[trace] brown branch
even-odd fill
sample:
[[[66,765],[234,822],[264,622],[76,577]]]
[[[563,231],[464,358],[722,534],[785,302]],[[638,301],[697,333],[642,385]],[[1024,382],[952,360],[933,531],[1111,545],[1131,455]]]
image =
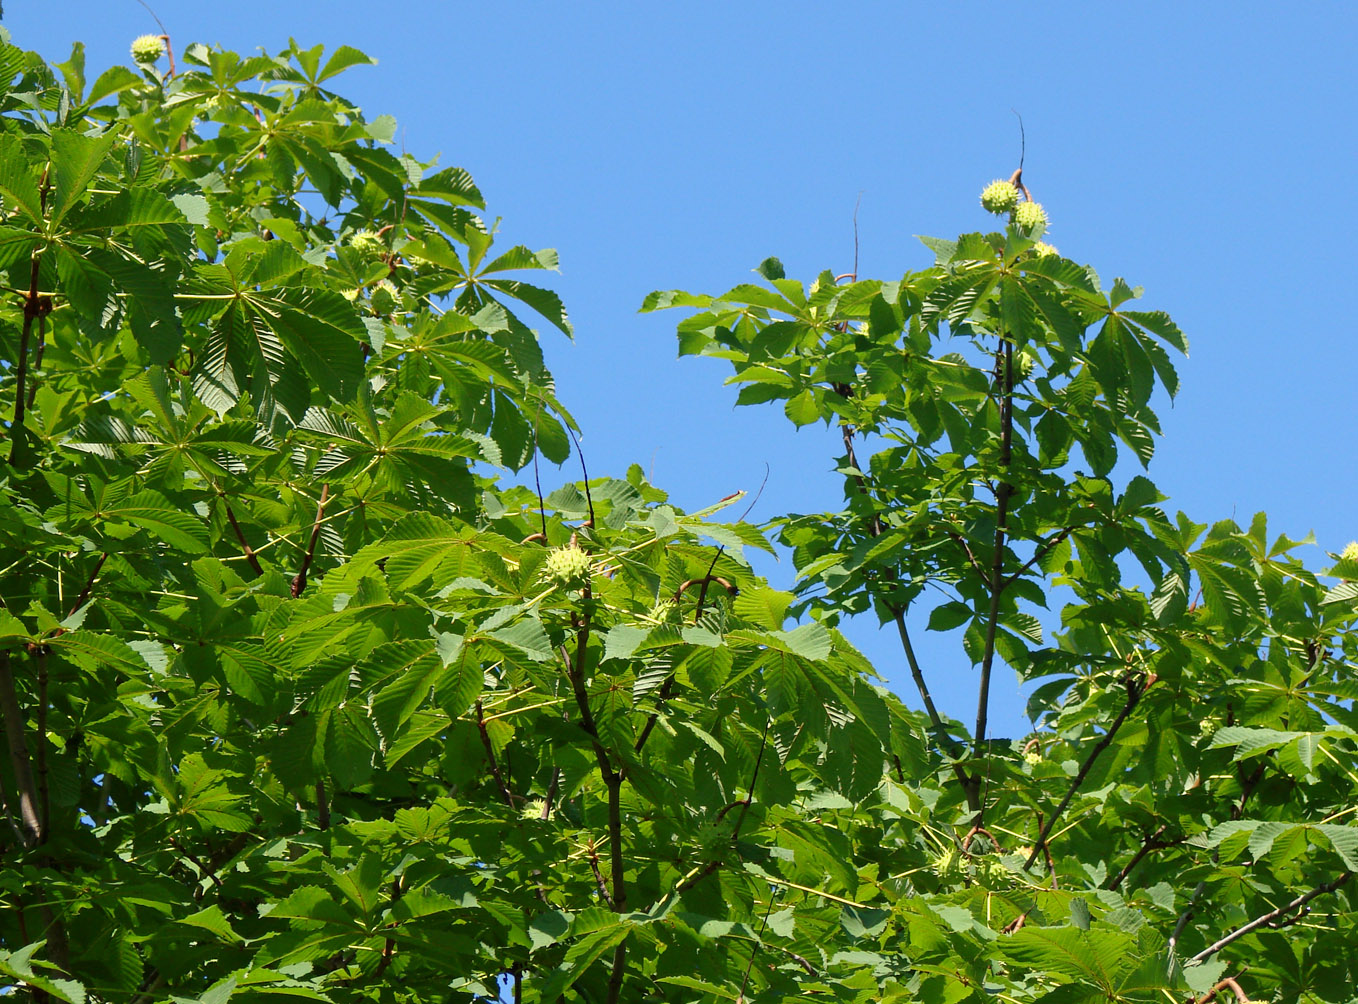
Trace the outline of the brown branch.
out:
[[[601,898],[611,911],[615,909],[613,899],[599,866],[597,850],[591,837],[587,849],[587,858]]]
[[[1236,940],[1251,932],[1303,907],[1313,899],[1337,889],[1346,883],[1354,874],[1350,871],[1345,871],[1336,879],[1321,885],[1283,905],[1248,922],[1212,944],[1188,960],[1186,964],[1202,962]]]
[[[38,693],[37,697],[35,745],[38,794],[41,817],[41,833],[40,842],[44,844],[50,839],[51,825],[51,812],[49,780],[47,724],[48,710],[48,689],[49,679],[46,647],[39,646],[34,653],[37,670]]]
[[[545,820],[549,819],[558,789],[560,774],[560,767],[554,767],[544,802],[540,814],[540,819]]]
[[[1002,591],[1007,588],[1030,568],[1039,561],[1056,546],[1068,537],[1078,527],[1067,527],[1041,545],[1029,559],[1015,572],[1004,579],[1000,587]]]
[[[1261,761],[1253,773],[1247,778],[1241,779],[1242,793],[1238,801],[1232,808],[1231,819],[1238,820],[1242,817],[1247,801],[1261,780],[1266,770],[1267,762]]]
[[[706,596],[706,591],[709,584],[715,583],[724,587],[731,596],[737,595],[739,591],[728,579],[710,574],[701,578],[685,580],[677,589],[673,597],[676,603],[687,590],[696,585],[700,586],[699,606],[697,616],[700,617]]]
[[[1157,850],[1165,849],[1185,843],[1186,837],[1173,838],[1169,840],[1159,840],[1160,835],[1168,828],[1166,823],[1144,838],[1142,845],[1122,869],[1106,883],[1105,888],[1111,891],[1116,891],[1136,866],[1149,854]]]
[[[34,405],[38,383],[36,376],[36,372],[41,370],[42,361],[45,351],[46,340],[45,321],[45,315],[40,313],[38,319],[38,338],[34,352],[33,367],[35,374],[28,387],[27,407],[31,410]],[[46,298],[49,304],[48,308],[50,312],[50,298]]]
[[[961,534],[954,530],[947,530],[948,534],[964,551],[969,563],[973,570],[983,582],[988,581],[988,576],[975,557],[968,541]]]
[[[262,575],[264,570],[257,556],[249,544],[237,519],[229,503],[224,503],[225,511],[228,519],[242,547],[244,555],[256,574]]]
[[[213,868],[180,844],[176,838],[172,836],[167,839],[169,844],[198,869],[200,876],[207,876],[218,889],[222,889],[222,883]],[[201,887],[194,895],[195,900],[200,899],[202,894]]]
[[[482,701],[478,699],[475,704],[477,725],[480,736],[487,758],[490,772],[496,783],[502,799],[507,807],[513,808],[513,796],[506,784],[498,764],[493,745],[488,733],[484,718]]]
[[[325,782],[323,778],[317,781],[315,785],[315,793],[318,811],[318,825],[321,830],[328,830],[331,822],[331,815]]]
[[[22,825],[24,847],[31,848],[43,843],[44,835],[39,798],[26,739],[26,719],[19,704],[9,652],[0,652],[0,713],[3,717],[12,772],[16,784],[20,821]]]
[[[73,616],[81,609],[89,598],[93,587],[109,555],[108,552],[102,552],[95,565],[84,587],[69,611],[68,617]]]
[[[317,510],[308,546],[299,571],[291,584],[290,595],[294,598],[299,597],[306,587],[308,572],[313,562],[323,519],[324,511],[329,498],[329,484],[323,484],[318,502]]]
[[[584,493],[586,498],[589,515],[588,525],[593,528],[596,524],[595,515],[589,484],[589,478],[584,456],[575,433],[567,423],[563,423],[573,442],[582,469]]]
[[[1112,742],[1122,724],[1133,711],[1141,698],[1158,678],[1153,673],[1143,679],[1138,675],[1126,680],[1128,698],[1120,712],[1086,758],[1067,790],[1065,795],[1039,834],[1036,845],[1023,868],[1024,872],[1029,870],[1035,862],[1052,830],[1087,776],[1097,758]]]
[[[1250,1004],[1250,998],[1236,980],[1231,978],[1224,978],[1216,984],[1207,992],[1195,1000],[1194,1004],[1205,1004],[1214,999],[1221,990],[1227,988],[1231,989],[1238,1004]]]
[[[379,980],[393,960],[395,949],[395,940],[388,935],[385,940],[378,966],[374,969],[371,980]],[[393,907],[397,903],[403,894],[402,881],[398,878],[392,881],[392,893],[390,903]]]
[[[1009,481],[1001,481],[995,490],[997,499],[995,537],[989,581],[990,600],[980,677],[976,723],[973,738],[974,756],[979,759],[985,740],[988,717],[988,702],[996,643],[1003,578],[1003,569],[1009,504],[1015,490]],[[1000,403],[1001,441],[999,460],[1000,467],[1007,471],[1011,463],[1013,415],[1013,347],[1011,342],[1003,339],[996,355],[996,363],[1003,392]],[[983,817],[984,804],[976,808],[978,821]]]
[[[747,797],[743,800],[739,800],[726,806],[719,812],[718,819],[722,818],[728,810],[736,805],[740,805],[740,811],[730,838],[731,847],[736,847],[739,836],[753,799],[753,791],[759,775],[763,757],[766,747],[770,722],[766,720],[758,751],[747,790]],[[680,894],[692,888],[719,869],[723,863],[721,858],[714,858],[694,875],[680,883],[675,890],[676,894]]]
[[[40,268],[40,253],[34,253],[31,258],[30,287],[24,301],[22,326],[15,369],[16,387],[14,410],[11,425],[11,445],[8,462],[13,467],[17,461],[20,443],[24,435],[23,427],[27,397],[27,389],[29,345],[33,322],[41,313],[39,290]],[[47,190],[45,172],[42,192],[44,204]]]

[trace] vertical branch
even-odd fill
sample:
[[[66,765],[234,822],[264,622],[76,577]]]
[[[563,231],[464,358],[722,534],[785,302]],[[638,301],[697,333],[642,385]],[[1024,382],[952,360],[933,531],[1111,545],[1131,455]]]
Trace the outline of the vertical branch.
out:
[[[33,775],[31,761],[26,739],[26,721],[18,700],[9,652],[2,652],[0,656],[0,715],[3,719],[7,740],[12,773],[16,784],[19,814],[25,848],[32,848],[43,842],[44,837],[39,796]]]
[[[565,425],[575,447],[581,465],[584,482],[584,493],[586,498],[589,515],[588,526],[595,527],[595,514],[589,484],[589,478],[584,456],[575,433],[569,425]]]
[[[40,371],[45,350],[45,314],[40,310],[38,318],[38,338],[34,353],[33,366],[34,371]],[[38,383],[35,372],[34,378],[29,383],[27,401],[27,406],[30,410],[34,404]]]
[[[477,720],[477,724],[481,739],[488,761],[490,772],[497,785],[500,795],[506,806],[513,808],[513,797],[505,782],[496,757],[493,744],[489,736],[483,713],[483,702],[478,699],[475,705]]]
[[[38,692],[36,714],[36,766],[41,829],[40,842],[45,844],[50,836],[51,816],[50,805],[47,726],[48,698],[48,667],[46,650],[40,645],[34,653],[37,670]]]
[[[290,594],[293,598],[299,597],[305,589],[307,581],[308,572],[314,559],[325,508],[329,498],[329,485],[323,483],[308,547],[299,570],[291,585]]]
[[[982,659],[976,725],[973,735],[974,757],[979,758],[985,742],[988,716],[988,704],[1003,581],[1003,565],[1009,504],[1015,488],[1006,480],[1001,480],[996,489],[996,520],[994,549],[991,562],[989,585],[990,598],[986,636]],[[1013,368],[1012,343],[1003,339],[995,357],[1002,392],[1000,400],[1001,440],[999,463],[1006,477],[1011,461],[1012,437]],[[983,812],[983,804],[977,811]]]
[[[331,816],[325,781],[322,777],[315,783],[315,791],[318,813],[318,825],[321,830],[328,830],[331,822]]]

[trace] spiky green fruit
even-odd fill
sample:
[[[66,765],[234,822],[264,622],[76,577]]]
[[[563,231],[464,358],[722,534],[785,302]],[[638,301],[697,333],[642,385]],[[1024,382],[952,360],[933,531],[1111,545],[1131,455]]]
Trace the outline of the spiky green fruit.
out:
[[[349,246],[362,254],[364,258],[374,260],[387,250],[380,236],[371,230],[361,230],[354,233],[349,240]]]
[[[1012,221],[1020,230],[1033,236],[1037,236],[1044,232],[1048,224],[1048,217],[1040,203],[1025,201],[1017,205],[1013,212]]]
[[[396,310],[398,303],[398,293],[395,286],[389,280],[383,279],[376,284],[371,291],[370,298],[374,312],[379,315],[389,315]]]
[[[590,566],[589,556],[581,549],[573,545],[554,549],[549,553],[543,567],[544,576],[555,583],[568,584],[580,581],[588,577]]]
[[[1035,766],[1042,763],[1043,758],[1039,752],[1031,750],[1023,754],[1024,762],[1030,766]]]
[[[961,852],[956,847],[947,847],[931,861],[932,869],[939,878],[945,880],[955,879],[963,873],[964,865]]]
[[[1031,250],[1036,257],[1042,257],[1055,256],[1059,255],[1058,249],[1048,243],[1039,241],[1033,245]]]
[[[992,213],[999,215],[1013,211],[1018,203],[1019,191],[1017,187],[1009,181],[995,180],[986,187],[981,194],[980,200],[983,208]]]
[[[137,37],[131,44],[131,54],[135,62],[139,64],[147,64],[155,62],[164,54],[164,42],[160,36],[148,34]]]
[[[1342,560],[1351,561],[1358,561],[1358,541],[1352,541],[1345,546],[1340,555]]]

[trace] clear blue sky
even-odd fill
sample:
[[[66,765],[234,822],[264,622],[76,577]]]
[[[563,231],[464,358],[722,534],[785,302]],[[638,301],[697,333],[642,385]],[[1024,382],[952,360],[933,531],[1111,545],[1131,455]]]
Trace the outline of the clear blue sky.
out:
[[[795,432],[776,408],[738,410],[715,361],[675,360],[674,314],[636,315],[642,297],[655,287],[721,292],[773,253],[798,277],[851,268],[853,207],[860,194],[861,275],[891,278],[931,260],[912,234],[951,236],[989,224],[976,201],[982,185],[1013,170],[1017,157],[1016,108],[1027,122],[1027,182],[1054,220],[1050,238],[1065,254],[1146,287],[1146,305],[1169,310],[1193,342],[1178,402],[1160,411],[1166,432],[1150,474],[1176,505],[1201,522],[1268,511],[1274,531],[1314,532],[1330,551],[1358,536],[1355,398],[1358,356],[1351,241],[1358,223],[1358,7],[1346,4],[1134,3],[562,3],[309,0],[153,0],[177,47],[196,40],[248,51],[299,42],[358,45],[381,63],[350,72],[341,88],[371,114],[394,113],[409,151],[470,169],[509,241],[560,249],[563,273],[555,279],[577,326],[574,346],[548,328],[542,336],[564,400],[582,422],[591,474],[618,473],[637,460],[685,507],[695,508],[772,475],[754,518],[836,506],[841,490],[829,470],[838,439],[822,427]],[[75,37],[87,42],[91,67],[126,60],[130,40],[157,27],[137,0],[6,0],[4,22],[20,45],[63,59]],[[943,706],[968,721],[975,676],[950,646],[927,645],[924,658]],[[912,704],[908,677],[893,638],[861,623],[850,633]],[[991,717],[997,735],[1025,732],[1016,685],[998,685]],[[786,563],[770,573],[786,585]]]

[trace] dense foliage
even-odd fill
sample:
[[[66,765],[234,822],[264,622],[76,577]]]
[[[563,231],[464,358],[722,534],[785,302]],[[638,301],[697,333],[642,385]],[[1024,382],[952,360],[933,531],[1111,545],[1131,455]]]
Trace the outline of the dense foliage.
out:
[[[1355,605],[1358,553],[1344,552],[1322,582],[1258,516],[1248,528],[1168,516],[1147,477],[1115,478],[1120,449],[1148,463],[1159,425],[1150,403],[1178,383],[1168,350],[1187,346],[1167,315],[1131,308],[1138,293],[1036,243],[1045,220],[1016,176],[1005,231],[930,242],[936,263],[890,283],[824,274],[806,288],[773,261],[723,297],[652,293],[645,306],[697,308],[680,326],[681,351],[729,359],[746,404],[780,400],[795,425],[825,421],[843,432],[844,511],[780,517],[770,528],[794,553],[798,592],[775,591],[751,572],[744,550],[771,547],[730,498],[686,515],[634,468],[541,491],[500,483],[496,471],[570,459],[575,423],[556,399],[531,322],[572,330],[556,295],[517,276],[556,265],[554,252],[494,246],[469,175],[388,150],[396,123],[368,117],[330,88],[363,53],[299,48],[252,57],[191,45],[176,64],[159,37],[134,44],[135,63],[86,80],[81,48],[55,67],[7,42],[0,52],[0,331],[4,466],[0,468],[1,975],[12,991],[51,1001],[448,1000],[711,1001],[1204,1001],[1211,997],[1353,1000],[1358,784]],[[844,615],[871,613],[896,630],[925,712],[905,708],[837,629]],[[988,685],[1002,664],[1034,680],[1031,735],[1011,742],[987,737]],[[979,666],[974,728],[934,706],[928,679]],[[954,664],[920,665],[910,639],[923,626],[962,635]]]

